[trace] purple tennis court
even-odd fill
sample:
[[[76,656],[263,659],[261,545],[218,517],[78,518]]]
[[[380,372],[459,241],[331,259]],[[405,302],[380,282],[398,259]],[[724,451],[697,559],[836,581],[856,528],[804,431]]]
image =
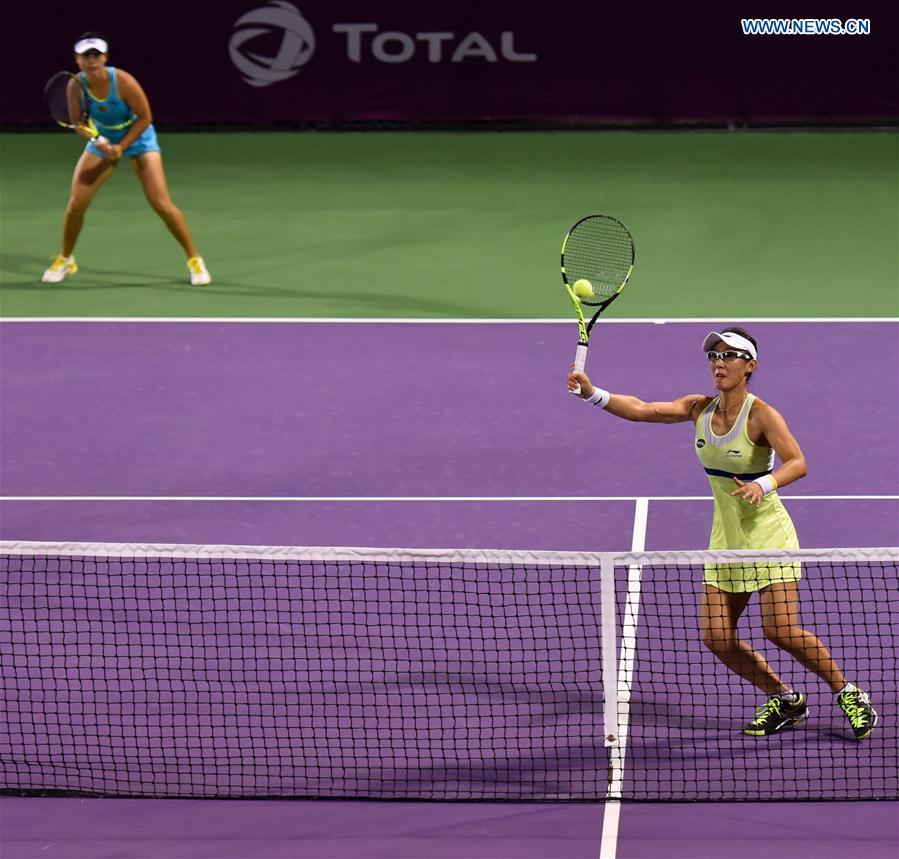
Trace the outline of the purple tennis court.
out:
[[[706,478],[690,451],[692,429],[633,425],[596,414],[566,395],[558,356],[571,352],[571,325],[519,324],[483,324],[354,324],[348,339],[345,326],[305,323],[3,322],[0,350],[2,361],[2,539],[224,545],[422,547],[584,551],[697,549],[706,545],[711,509]],[[604,821],[603,804],[392,804],[4,798],[4,856],[571,856],[599,856]],[[865,350],[857,349],[858,327],[847,323],[755,323],[764,358],[752,388],[786,415],[810,462],[810,476],[784,495],[804,547],[895,546],[899,541],[897,390],[885,399],[882,378],[871,373],[870,354],[884,367],[899,364],[896,325],[885,322],[865,325]],[[888,855],[895,837],[895,803],[795,805],[621,806],[617,856],[722,855],[722,842],[746,834],[747,857],[774,843],[800,856]],[[697,345],[709,327],[698,323],[605,325],[591,354],[592,372],[608,388],[666,400],[710,387]],[[858,677],[895,679],[895,605],[885,602],[863,619],[822,612],[824,631]],[[824,756],[840,742],[840,760],[896,759],[896,700],[881,700],[882,725],[867,746],[847,746],[831,716],[791,735],[788,761]],[[782,767],[782,751],[771,745],[705,763],[709,782],[723,782],[731,771]],[[676,780],[681,757],[643,762],[636,730],[625,761],[625,777]],[[591,590],[550,581],[537,599],[541,616],[591,600]],[[105,854],[92,833],[110,808],[130,822],[108,844],[131,845]],[[794,357],[825,342],[834,361],[814,365],[821,379],[801,378]],[[824,389],[849,390],[866,406],[863,445],[857,416],[839,399],[819,396]],[[690,630],[692,572],[673,578],[684,589],[676,625]],[[864,651],[849,631],[870,620],[883,636]],[[187,841],[190,824],[220,833],[200,851]],[[641,598],[647,611],[655,605],[652,581],[646,578]],[[590,665],[573,662],[570,669],[589,687]],[[155,823],[167,837],[134,837]],[[652,638],[637,626],[638,648],[652,648]],[[593,628],[580,617],[585,654]],[[644,705],[637,696],[630,702],[634,725]],[[895,595],[888,569],[879,586]],[[346,834],[347,827],[365,828],[366,838]],[[560,626],[574,623],[568,612],[558,611]],[[673,834],[660,854],[659,831]],[[682,647],[700,653],[695,637]]]

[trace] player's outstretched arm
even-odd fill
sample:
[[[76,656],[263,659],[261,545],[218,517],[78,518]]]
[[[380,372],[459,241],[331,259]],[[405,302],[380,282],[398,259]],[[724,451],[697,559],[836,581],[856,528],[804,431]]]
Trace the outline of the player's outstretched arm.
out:
[[[669,402],[645,402],[635,396],[609,393],[595,387],[590,381],[586,373],[571,371],[568,376],[567,382],[569,392],[575,393],[580,385],[579,398],[592,401],[609,413],[627,420],[636,422],[675,423],[694,421],[702,409],[710,399],[700,394],[691,394]]]

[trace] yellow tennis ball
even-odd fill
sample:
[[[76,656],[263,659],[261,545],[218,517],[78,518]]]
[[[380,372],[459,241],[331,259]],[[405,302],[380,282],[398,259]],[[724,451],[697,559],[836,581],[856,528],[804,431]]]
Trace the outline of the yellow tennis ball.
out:
[[[589,280],[583,279],[578,279],[573,286],[573,291],[578,298],[588,298],[593,296],[593,287]]]

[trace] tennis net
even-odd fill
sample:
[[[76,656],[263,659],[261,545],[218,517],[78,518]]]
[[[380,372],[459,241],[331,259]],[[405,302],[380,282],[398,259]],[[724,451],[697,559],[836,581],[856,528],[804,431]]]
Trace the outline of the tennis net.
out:
[[[897,639],[899,549],[829,550],[759,553],[666,552],[638,554],[18,543],[0,543],[0,788],[1,792],[176,797],[309,797],[456,800],[725,800],[897,798]],[[699,606],[704,571],[714,565],[745,578],[794,568],[801,563],[801,624],[821,637],[849,680],[868,692],[880,718],[872,737],[857,742],[829,687],[764,639],[757,595],[749,600],[739,634],[809,701],[810,718],[775,736],[751,737],[741,731],[765,695],[724,667],[703,643]]]

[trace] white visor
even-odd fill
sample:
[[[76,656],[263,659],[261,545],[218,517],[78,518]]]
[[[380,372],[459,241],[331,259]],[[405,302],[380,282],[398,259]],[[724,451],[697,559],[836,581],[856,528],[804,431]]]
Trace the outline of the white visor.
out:
[[[90,50],[95,50],[103,54],[108,53],[108,47],[107,42],[99,38],[89,38],[78,41],[74,47],[75,54],[83,54]]]
[[[710,332],[705,338],[701,349],[705,352],[712,350],[717,342],[722,341],[729,346],[742,351],[749,353],[753,359],[757,359],[757,351],[752,342],[738,334],[731,332],[720,333],[714,332]]]

